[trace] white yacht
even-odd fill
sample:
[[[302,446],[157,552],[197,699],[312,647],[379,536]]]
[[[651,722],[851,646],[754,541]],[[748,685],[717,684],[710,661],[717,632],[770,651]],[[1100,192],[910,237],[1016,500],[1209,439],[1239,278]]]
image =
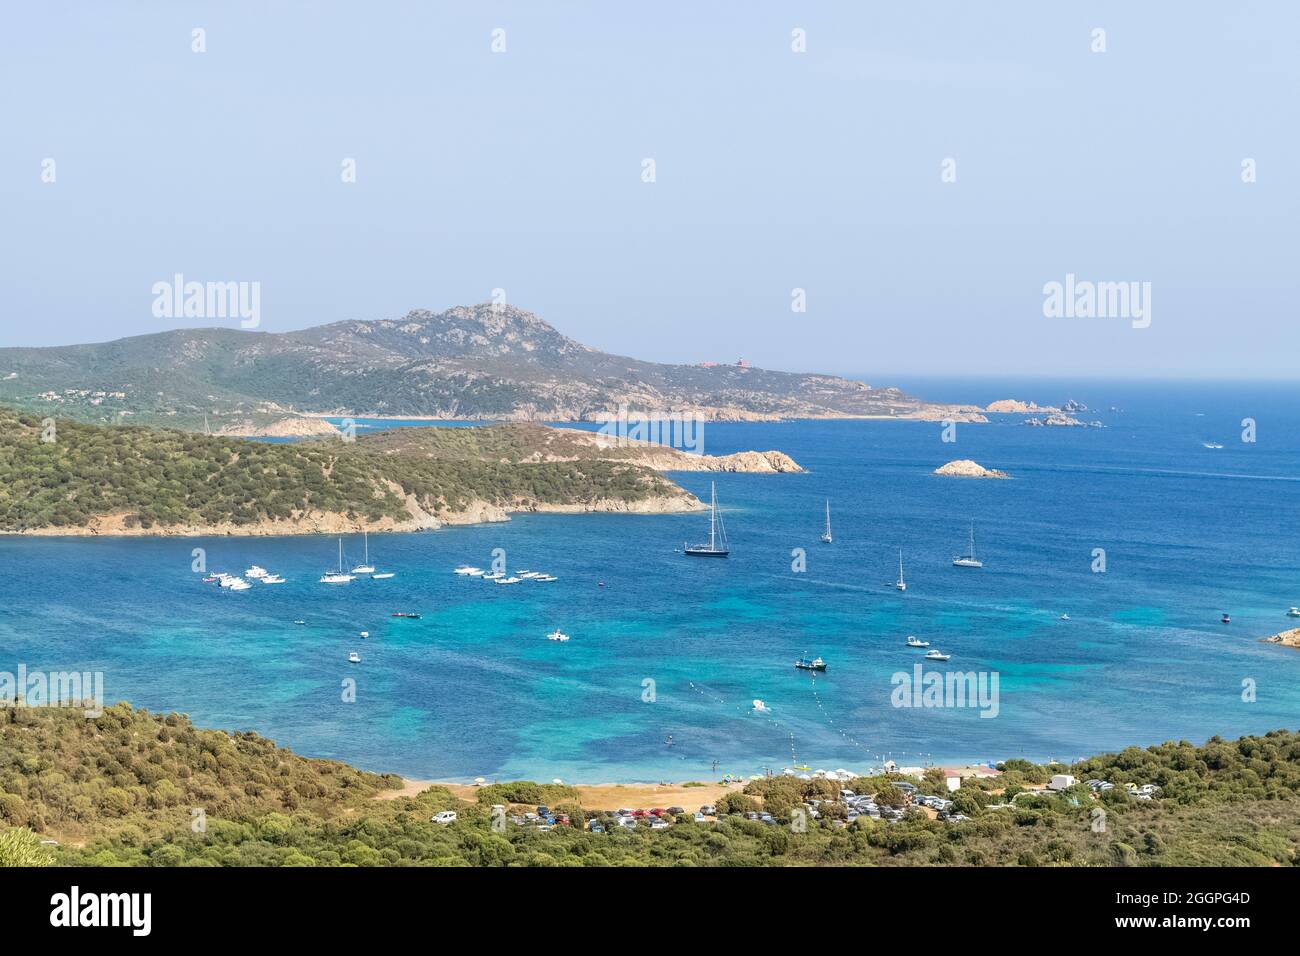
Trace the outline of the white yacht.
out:
[[[368,530],[363,530],[364,549],[364,556],[362,564],[355,567],[351,570],[353,575],[374,574],[376,570],[375,566],[370,564],[368,554]]]
[[[339,538],[338,547],[338,565],[337,570],[325,572],[319,580],[319,583],[332,584],[346,584],[354,580],[354,575],[343,572],[342,538]]]
[[[829,504],[828,498],[826,501],[825,528],[820,539],[824,543],[829,544],[833,542],[830,517]]]
[[[542,582],[552,582],[558,580],[555,576],[548,574],[539,574],[531,580]]]
[[[1293,607],[1288,610],[1287,615],[1289,617],[1295,618],[1300,617],[1300,607]]]
[[[760,699],[754,699],[752,702],[753,711],[757,713],[766,713],[770,712],[770,708]]]
[[[936,649],[931,649],[924,655],[924,659],[928,660],[943,661],[948,661],[952,655],[948,654],[945,654]]]
[[[257,579],[265,578],[269,572],[265,569],[257,565],[253,565],[244,572],[244,576],[248,578]]]
[[[894,586],[899,592],[906,591],[906,585],[903,574],[902,550],[900,548],[899,553],[899,574],[898,579]]]
[[[558,641],[562,642],[570,639],[568,635],[563,633],[557,628],[555,631],[551,632],[546,635],[547,639],[553,641]]]
[[[386,580],[395,577],[395,573],[391,572],[382,572],[370,575],[372,580]]]
[[[481,569],[466,565],[461,565],[454,569],[454,573],[461,576],[468,576],[474,574],[475,572],[482,573]]]
[[[916,648],[925,648],[930,646],[930,642],[917,639],[915,636],[909,635],[906,640],[906,646]]]
[[[262,584],[283,584],[287,580],[278,574],[271,574],[269,573],[261,577]]]
[[[354,651],[349,653],[348,658],[348,662],[356,664],[361,662],[360,654]]]
[[[250,583],[239,577],[234,577],[222,582],[222,587],[234,591],[241,591],[250,589],[252,586]]]
[[[970,538],[969,549],[966,555],[953,558],[952,564],[957,567],[982,568],[983,563],[975,558],[973,527],[973,520],[970,527]]]
[[[520,583],[522,579],[516,576],[511,576],[509,577],[500,577],[495,579],[495,583],[499,585],[508,585]]]

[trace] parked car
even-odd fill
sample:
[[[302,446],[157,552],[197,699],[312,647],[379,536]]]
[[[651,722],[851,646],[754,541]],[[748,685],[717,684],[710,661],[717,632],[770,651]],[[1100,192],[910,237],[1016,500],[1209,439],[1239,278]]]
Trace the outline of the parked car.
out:
[[[712,805],[704,805],[700,807],[699,812],[707,816],[716,816],[716,807]]]
[[[675,816],[676,815],[684,814],[686,812],[684,808],[677,806],[667,808],[667,813]]]
[[[589,832],[599,834],[605,833],[604,827],[593,821],[588,828]]]
[[[442,811],[432,816],[432,822],[444,825],[454,823],[457,819],[457,814],[453,811]]]
[[[665,829],[669,827],[669,823],[665,820],[660,818],[656,818],[651,822],[650,827],[655,830]]]
[[[704,814],[700,812],[696,812],[693,818],[695,823],[703,823],[707,822],[707,818]]]

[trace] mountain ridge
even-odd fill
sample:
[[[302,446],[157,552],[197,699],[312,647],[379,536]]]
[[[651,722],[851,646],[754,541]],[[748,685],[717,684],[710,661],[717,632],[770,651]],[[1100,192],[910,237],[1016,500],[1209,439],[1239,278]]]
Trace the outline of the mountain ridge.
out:
[[[213,417],[249,419],[255,427],[283,415],[452,419],[586,421],[613,418],[622,407],[642,416],[689,415],[715,420],[857,417],[984,420],[977,407],[924,402],[892,387],[877,387],[832,375],[786,372],[739,365],[653,363],[601,351],[567,336],[536,315],[516,307],[481,304],[437,311],[414,309],[397,319],[349,319],[285,333],[215,327],[167,330],[100,343],[0,349],[0,402],[35,412],[47,411],[93,423],[132,421],[195,429]]]

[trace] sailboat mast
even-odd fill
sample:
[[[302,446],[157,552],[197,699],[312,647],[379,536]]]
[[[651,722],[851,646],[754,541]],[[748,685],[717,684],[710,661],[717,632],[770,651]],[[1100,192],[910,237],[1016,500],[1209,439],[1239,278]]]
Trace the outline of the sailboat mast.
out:
[[[716,487],[715,483],[711,482],[711,501],[710,524],[710,550],[716,550],[715,542],[716,526]]]

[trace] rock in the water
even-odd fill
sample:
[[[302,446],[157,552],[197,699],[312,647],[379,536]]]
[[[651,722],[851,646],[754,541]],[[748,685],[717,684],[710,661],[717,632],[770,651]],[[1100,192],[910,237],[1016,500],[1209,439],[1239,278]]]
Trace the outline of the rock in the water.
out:
[[[985,468],[972,460],[962,459],[948,462],[934,471],[936,475],[952,477],[1005,479],[1010,477],[1006,472]]]

